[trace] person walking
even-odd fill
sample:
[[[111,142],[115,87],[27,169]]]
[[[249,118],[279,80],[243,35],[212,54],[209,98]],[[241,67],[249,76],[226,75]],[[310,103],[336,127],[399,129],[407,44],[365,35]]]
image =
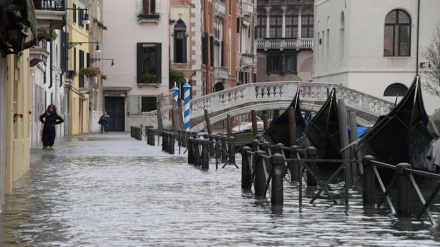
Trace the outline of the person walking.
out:
[[[52,105],[49,105],[45,113],[44,113],[40,116],[40,120],[44,126],[43,127],[42,135],[43,149],[48,149],[53,150],[54,148],[54,143],[56,135],[56,131],[55,126],[64,122],[64,119],[57,114],[55,105],[51,104]]]
[[[108,112],[104,112],[104,113],[100,118],[98,123],[101,125],[101,132],[102,134],[105,130],[106,134],[108,131],[110,119],[108,114],[106,113]]]

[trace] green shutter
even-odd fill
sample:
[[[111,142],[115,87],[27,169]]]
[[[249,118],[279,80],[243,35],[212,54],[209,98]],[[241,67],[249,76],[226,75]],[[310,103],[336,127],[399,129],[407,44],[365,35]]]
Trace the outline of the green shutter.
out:
[[[156,46],[156,77],[158,80],[162,80],[162,76],[161,59],[162,61],[161,43],[157,43]]]
[[[266,73],[269,74],[271,73],[272,69],[272,58],[271,56],[267,56],[266,63]]]
[[[143,65],[143,52],[142,43],[137,43],[137,83],[142,83]]]

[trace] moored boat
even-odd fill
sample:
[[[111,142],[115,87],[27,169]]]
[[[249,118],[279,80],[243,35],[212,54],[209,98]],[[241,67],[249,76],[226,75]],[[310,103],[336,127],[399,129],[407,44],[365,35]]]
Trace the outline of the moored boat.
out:
[[[409,164],[415,169],[428,171],[428,161],[426,157],[432,137],[427,130],[427,126],[429,119],[424,107],[422,95],[420,77],[416,76],[411,86],[401,100],[389,114],[380,117],[373,126],[371,130],[361,137],[356,145],[355,151],[360,159],[366,155],[372,155],[378,161],[394,165],[404,162]]]

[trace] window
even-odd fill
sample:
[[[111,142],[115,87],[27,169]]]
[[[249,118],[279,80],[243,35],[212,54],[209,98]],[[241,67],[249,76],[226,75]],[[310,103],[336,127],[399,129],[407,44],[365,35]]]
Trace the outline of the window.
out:
[[[301,22],[301,38],[313,38],[313,33],[314,17],[313,8],[307,8],[302,11]]]
[[[186,63],[187,61],[187,53],[186,32],[186,27],[185,23],[181,20],[179,20],[174,27],[174,62],[177,63]]]
[[[257,11],[257,19],[256,34],[256,38],[265,38],[266,36],[266,24],[267,18],[265,10],[259,9]]]
[[[411,26],[411,20],[409,16],[405,11],[401,10],[394,10],[387,14],[385,19],[384,38],[384,56],[410,56],[410,48]]]
[[[156,110],[156,97],[142,97],[142,112],[148,112]]]
[[[297,74],[297,55],[293,53],[279,53],[275,54],[269,54],[267,57],[267,74],[278,74],[282,75],[287,74]]]
[[[161,43],[137,43],[137,83],[161,83]]]
[[[73,9],[72,13],[73,23],[76,23],[77,21],[77,8],[76,4],[73,4],[73,8],[71,9]]]
[[[79,67],[80,69],[85,67],[84,62],[84,51],[80,50],[79,51]],[[84,80],[84,75],[79,75],[79,86],[80,88],[84,88],[85,85]]]
[[[399,96],[404,96],[408,90],[408,89],[404,84],[398,83],[394,83],[389,86],[388,86],[384,92],[384,96],[390,96],[394,97]]]
[[[155,9],[155,0],[143,0],[143,13],[146,14],[154,13],[156,12]]]
[[[298,23],[299,19],[298,12],[296,9],[288,9],[286,13],[286,38],[292,38],[297,39],[298,37]]]
[[[282,25],[283,13],[281,9],[273,9],[270,13],[270,25],[269,30],[270,34],[269,37],[272,38],[282,38]]]

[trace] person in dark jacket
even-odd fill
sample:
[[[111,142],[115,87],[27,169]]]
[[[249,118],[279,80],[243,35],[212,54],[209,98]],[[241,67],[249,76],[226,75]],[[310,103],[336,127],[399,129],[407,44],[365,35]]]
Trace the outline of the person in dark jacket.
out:
[[[101,125],[101,133],[103,133],[103,131],[108,132],[110,119],[108,114],[106,113],[108,112],[104,112],[104,113],[100,118],[98,123]]]
[[[54,143],[56,135],[55,125],[56,125],[60,124],[64,122],[64,119],[57,114],[55,105],[51,104],[52,105],[49,105],[45,113],[44,113],[40,116],[40,120],[43,124],[42,140],[43,144],[43,149],[49,149],[53,150],[54,148]]]

